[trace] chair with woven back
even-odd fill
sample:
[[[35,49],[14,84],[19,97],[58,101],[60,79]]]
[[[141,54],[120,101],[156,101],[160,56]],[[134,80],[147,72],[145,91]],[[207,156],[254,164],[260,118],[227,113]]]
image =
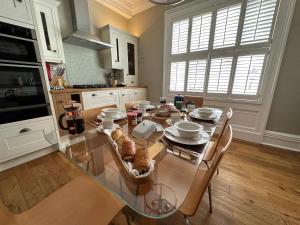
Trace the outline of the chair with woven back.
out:
[[[203,98],[198,96],[193,96],[185,95],[184,98],[184,102],[185,106],[188,102],[193,102],[196,108],[199,108],[203,106]]]
[[[225,128],[216,152],[212,160],[211,166],[206,170],[199,168],[195,177],[192,185],[182,205],[179,209],[179,212],[185,217],[185,221],[187,225],[191,224],[189,218],[195,215],[201,201],[205,193],[206,189],[208,189],[210,212],[212,214],[212,208],[211,185],[211,181],[224,155],[228,149],[231,143],[232,139],[232,127],[228,124]]]
[[[116,197],[110,193],[90,178],[86,176],[80,176],[48,196],[39,203],[30,209],[26,211],[16,215],[12,213],[0,202],[0,224],[11,225],[64,225],[69,224],[104,225],[108,225],[116,215],[125,205]]]
[[[211,141],[211,143],[209,145],[207,150],[206,151],[202,161],[206,164],[207,167],[209,167],[209,163],[213,158],[217,150],[218,146],[219,145],[223,135],[224,135],[225,130],[231,119],[233,114],[233,112],[231,108],[228,109],[228,110],[222,126],[221,131],[219,135],[217,140],[215,141]],[[219,170],[217,167],[217,172],[219,175]]]

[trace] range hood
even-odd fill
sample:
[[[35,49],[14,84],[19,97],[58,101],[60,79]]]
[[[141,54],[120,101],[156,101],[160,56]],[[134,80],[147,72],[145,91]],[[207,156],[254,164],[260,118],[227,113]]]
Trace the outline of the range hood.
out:
[[[92,49],[99,50],[107,49],[112,47],[112,45],[108,43],[103,42],[95,35],[91,34],[90,20],[88,8],[88,0],[70,0],[71,14],[72,15],[73,33],[63,39],[63,41],[70,44],[79,46]]]

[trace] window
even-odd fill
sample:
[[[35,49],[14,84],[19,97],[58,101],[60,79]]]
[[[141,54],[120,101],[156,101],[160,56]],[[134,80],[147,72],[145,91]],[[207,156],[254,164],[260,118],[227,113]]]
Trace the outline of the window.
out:
[[[168,90],[170,94],[174,93],[201,94],[208,96],[227,97],[236,98],[240,99],[245,98],[257,99],[259,97],[264,73],[264,69],[271,45],[274,22],[276,19],[278,0],[238,0],[233,2],[220,0],[218,4],[209,6],[200,13],[196,10],[192,13],[186,16],[182,13],[180,17],[171,19],[170,34],[171,45],[168,54],[170,63],[167,70],[168,82]]]

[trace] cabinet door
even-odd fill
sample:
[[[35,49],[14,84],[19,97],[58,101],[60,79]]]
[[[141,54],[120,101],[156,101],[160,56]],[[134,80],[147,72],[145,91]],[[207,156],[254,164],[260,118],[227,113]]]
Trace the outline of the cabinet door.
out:
[[[131,90],[130,91],[130,102],[140,101],[142,100],[146,100],[147,96],[146,95],[146,89],[133,89]]]
[[[112,68],[115,69],[121,69],[123,68],[122,47],[121,49],[122,43],[122,35],[118,33],[114,32],[111,32],[110,41],[113,47],[111,49],[111,54],[112,60],[111,58],[112,64]]]
[[[30,4],[29,0],[1,0],[0,13],[1,16],[14,20],[30,24],[33,24],[31,11]]]
[[[118,91],[94,91],[92,92],[84,92],[82,93],[83,99],[83,104],[84,110],[85,110],[102,107],[105,106],[114,105],[119,106],[119,100]]]
[[[126,110],[125,105],[125,104],[130,102],[130,90],[121,90],[119,95],[120,105],[120,109],[124,111]]]
[[[39,35],[41,40],[41,44],[44,58],[51,61],[51,59],[61,59],[62,55],[62,50],[60,46],[60,42],[62,41],[60,37],[60,30],[59,25],[57,21],[58,19],[57,14],[56,7],[51,5],[47,5],[43,3],[37,2],[34,3],[36,19],[38,28]]]
[[[124,74],[124,78],[125,82],[126,83],[130,85],[137,85],[138,81],[138,59],[137,44],[137,40],[133,38],[128,38],[128,37],[124,39],[124,41],[126,52],[124,60],[125,60]]]
[[[53,124],[52,118],[38,122],[30,121],[32,122],[27,122],[17,125],[6,128],[0,129],[0,142],[1,146],[0,153],[0,163],[19,156],[42,149],[57,143],[56,136]]]

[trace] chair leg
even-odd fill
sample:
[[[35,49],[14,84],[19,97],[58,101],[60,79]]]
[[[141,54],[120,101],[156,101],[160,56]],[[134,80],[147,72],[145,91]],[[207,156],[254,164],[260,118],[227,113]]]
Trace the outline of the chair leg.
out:
[[[209,184],[208,187],[209,201],[209,203],[210,211],[208,212],[212,213],[212,202],[211,189],[211,184]]]
[[[185,222],[186,225],[191,225],[190,221],[188,216],[184,216]]]

